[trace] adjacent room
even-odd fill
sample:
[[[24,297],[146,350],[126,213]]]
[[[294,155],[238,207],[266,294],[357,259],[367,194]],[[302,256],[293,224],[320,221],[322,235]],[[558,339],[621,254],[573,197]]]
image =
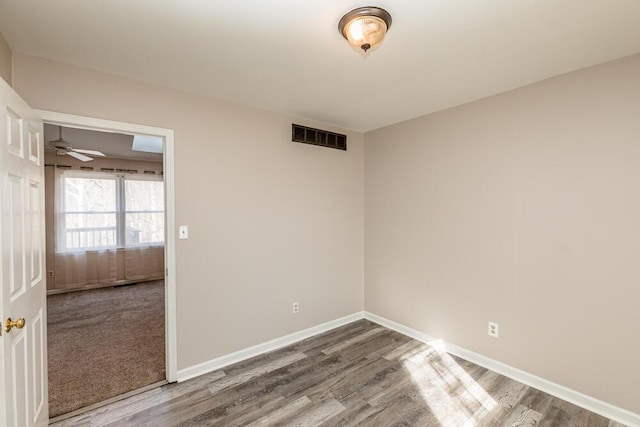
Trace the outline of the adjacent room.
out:
[[[165,384],[164,222],[163,141],[144,136],[102,132],[45,124],[45,190],[49,407],[50,417],[55,418],[158,383]]]
[[[640,310],[640,74],[640,2],[633,0],[442,1],[318,2],[275,0],[268,2],[95,2],[25,0],[0,2],[0,155],[2,287],[1,294],[0,425],[88,425],[523,426],[640,426]],[[163,141],[160,153],[132,150],[137,135]]]

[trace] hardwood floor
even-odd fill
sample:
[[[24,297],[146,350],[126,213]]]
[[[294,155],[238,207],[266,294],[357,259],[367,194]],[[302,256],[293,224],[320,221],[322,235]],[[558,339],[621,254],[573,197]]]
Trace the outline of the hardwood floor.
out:
[[[270,353],[256,357],[183,383],[170,384],[61,422],[53,426],[267,426],[275,425],[320,426],[574,426],[617,427],[622,425],[436,349],[415,340],[365,320],[361,320]]]

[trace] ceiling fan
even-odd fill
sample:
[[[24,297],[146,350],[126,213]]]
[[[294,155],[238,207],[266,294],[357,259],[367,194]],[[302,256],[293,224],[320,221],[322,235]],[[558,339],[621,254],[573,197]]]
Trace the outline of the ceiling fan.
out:
[[[77,159],[78,160],[85,162],[94,160],[91,156],[105,157],[105,154],[99,151],[94,150],[78,149],[74,149],[69,142],[65,141],[62,137],[62,126],[59,126],[59,138],[48,143],[50,149],[55,150],[57,155],[68,155]]]

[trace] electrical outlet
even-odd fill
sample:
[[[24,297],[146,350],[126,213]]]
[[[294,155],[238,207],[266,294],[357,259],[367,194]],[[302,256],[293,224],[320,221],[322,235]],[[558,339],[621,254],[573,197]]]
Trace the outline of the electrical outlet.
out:
[[[292,313],[298,313],[299,311],[299,304],[298,302],[294,302],[292,306]]]
[[[47,277],[50,278],[54,278],[55,276],[55,271],[53,270],[51,270],[47,272]]]
[[[499,336],[499,325],[497,322],[493,322],[489,321],[488,326],[488,335],[493,337],[498,338]]]

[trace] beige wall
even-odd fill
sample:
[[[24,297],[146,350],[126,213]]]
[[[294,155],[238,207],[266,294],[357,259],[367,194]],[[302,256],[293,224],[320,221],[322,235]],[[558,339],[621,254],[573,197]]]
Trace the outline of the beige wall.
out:
[[[340,130],[273,113],[197,96],[37,58],[14,54],[14,88],[34,108],[169,128],[175,130],[175,167],[176,223],[189,225],[190,238],[176,243],[178,368],[182,369],[250,346],[362,310],[363,306],[363,207],[363,134],[348,132],[348,152],[291,142],[291,122]],[[292,315],[291,306],[294,301],[300,302],[300,313]]]
[[[9,85],[12,85],[12,52],[9,46],[6,42],[1,33],[0,36],[0,78],[4,79]]]
[[[365,308],[369,311],[640,414],[640,369],[640,309],[640,92],[640,55],[627,58],[562,76],[510,92],[365,134],[366,241]],[[500,339],[486,335],[489,320],[500,322]]]
[[[53,152],[47,151],[45,154],[45,163],[47,166],[45,169],[45,215],[46,237],[46,268],[47,272],[55,271],[55,195],[55,165],[61,165],[70,166],[74,169],[87,166],[95,168],[96,171],[100,171],[100,168],[116,168],[138,170],[140,174],[146,171],[163,171],[163,166],[161,162],[144,161],[124,159],[96,158],[89,163],[82,162],[69,156],[58,156]],[[124,255],[124,251],[117,251],[117,280],[126,280],[124,267],[125,263]],[[56,281],[55,277],[50,277],[47,273],[47,290],[51,290],[56,289]],[[68,287],[58,283],[57,288],[67,289]]]

